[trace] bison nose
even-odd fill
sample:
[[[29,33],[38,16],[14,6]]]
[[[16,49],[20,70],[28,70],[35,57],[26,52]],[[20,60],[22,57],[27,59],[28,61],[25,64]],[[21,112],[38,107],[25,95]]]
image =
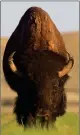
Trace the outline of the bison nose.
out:
[[[44,118],[44,120],[48,120],[49,116],[49,111],[47,110],[39,109],[41,110],[37,113],[37,117]]]
[[[47,114],[42,115],[44,114],[37,114],[37,117],[42,118],[45,120],[48,120],[49,119],[49,115]]]

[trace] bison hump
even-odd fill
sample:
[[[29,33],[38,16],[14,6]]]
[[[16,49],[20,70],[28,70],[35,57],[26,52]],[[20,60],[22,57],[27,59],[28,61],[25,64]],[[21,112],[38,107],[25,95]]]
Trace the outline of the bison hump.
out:
[[[65,58],[66,54],[66,50],[64,42],[61,34],[58,30],[56,26],[46,11],[45,12],[42,8],[36,7],[32,7],[28,9],[25,13],[21,19],[20,23],[25,22],[26,22],[26,29],[27,31],[25,39],[26,37],[26,45],[29,50],[30,50],[30,47],[33,51],[33,49],[38,50],[52,50],[53,52],[57,52],[59,54],[63,55]]]

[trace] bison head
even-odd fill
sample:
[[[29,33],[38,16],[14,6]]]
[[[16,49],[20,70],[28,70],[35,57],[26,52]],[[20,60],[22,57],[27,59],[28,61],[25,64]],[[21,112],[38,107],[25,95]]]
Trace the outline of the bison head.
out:
[[[15,59],[13,59],[15,53],[17,53],[18,52],[14,52],[10,55],[9,60],[9,64],[11,71],[15,74],[20,77],[24,76],[23,72],[25,72],[25,76],[28,75],[29,79],[31,82],[29,85],[33,84],[31,83],[33,82],[35,86],[35,88],[34,86],[36,97],[35,95],[35,100],[33,100],[32,106],[35,106],[35,117],[41,118],[40,119],[42,127],[46,121],[47,125],[48,125],[49,121],[53,121],[55,120],[57,116],[61,115],[64,113],[64,109],[63,107],[60,113],[61,106],[61,102],[63,102],[62,104],[66,101],[63,101],[64,95],[64,85],[68,78],[68,74],[73,65],[73,59],[67,52],[67,59],[66,59],[62,56],[58,55],[58,54],[51,51],[44,50],[40,51],[36,50],[38,51],[34,51],[32,55],[30,56],[27,55],[23,56],[21,54],[20,59],[20,63],[23,68],[22,68],[23,70],[22,71],[17,69],[17,67],[15,63]],[[25,88],[27,87],[25,84]],[[29,100],[31,100],[30,98]],[[32,113],[31,111],[30,113]],[[32,90],[33,92],[33,89]]]

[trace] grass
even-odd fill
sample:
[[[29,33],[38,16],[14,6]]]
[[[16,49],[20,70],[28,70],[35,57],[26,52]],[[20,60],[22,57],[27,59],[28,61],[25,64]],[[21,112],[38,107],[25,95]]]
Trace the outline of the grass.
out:
[[[15,120],[15,117],[10,114],[2,114],[1,119],[1,125],[2,129],[1,132],[2,134],[0,135],[76,135],[80,133],[78,133],[79,127],[79,119],[77,114],[73,113],[66,113],[65,115],[57,119],[56,123],[55,124],[54,128],[50,128],[49,130],[44,129],[42,130],[38,125],[35,129],[35,127],[31,128],[27,128],[24,132],[24,130],[20,125],[19,127]]]

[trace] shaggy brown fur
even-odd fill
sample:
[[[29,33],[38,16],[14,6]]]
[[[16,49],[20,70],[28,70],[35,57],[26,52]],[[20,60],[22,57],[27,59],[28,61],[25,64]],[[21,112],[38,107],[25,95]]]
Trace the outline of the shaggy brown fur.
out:
[[[65,77],[59,78],[58,73],[58,71],[62,70],[65,65],[66,65],[67,55],[64,43],[62,37],[60,33],[57,29],[55,25],[52,21],[50,17],[45,11],[38,7],[30,7],[25,13],[22,17],[17,27],[13,33],[12,34],[6,46],[3,59],[3,69],[6,80],[11,88],[15,91],[17,92],[18,96],[16,100],[14,111],[16,114],[17,120],[19,124],[23,124],[26,125],[32,121],[35,123],[35,120],[38,115],[41,115],[41,120],[42,126],[44,125],[45,121],[45,117],[43,116],[46,116],[46,120],[48,117],[48,122],[55,121],[57,116],[62,115],[65,113],[66,103],[66,97],[64,89],[64,85],[68,78],[68,75],[63,76]],[[12,72],[9,66],[8,59],[12,52],[13,52],[16,51],[15,55],[14,56],[14,62],[18,70],[18,71],[22,72],[23,76],[21,77]]]

